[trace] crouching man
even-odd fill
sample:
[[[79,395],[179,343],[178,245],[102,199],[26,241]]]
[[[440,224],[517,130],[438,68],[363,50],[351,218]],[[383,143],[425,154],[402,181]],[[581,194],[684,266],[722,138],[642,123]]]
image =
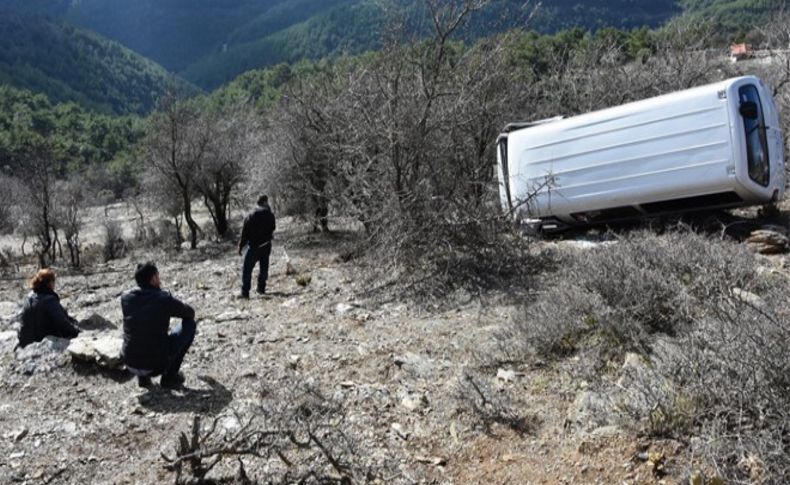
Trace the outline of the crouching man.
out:
[[[122,352],[123,360],[130,372],[138,377],[138,384],[142,387],[152,386],[151,377],[161,375],[160,386],[173,389],[181,387],[185,380],[180,370],[183,360],[193,341],[196,331],[195,312],[191,307],[175,298],[168,292],[161,289],[161,282],[157,267],[151,262],[138,265],[135,275],[135,279],[139,287],[125,292],[121,297],[124,337]],[[182,322],[169,332],[170,318],[180,318]]]

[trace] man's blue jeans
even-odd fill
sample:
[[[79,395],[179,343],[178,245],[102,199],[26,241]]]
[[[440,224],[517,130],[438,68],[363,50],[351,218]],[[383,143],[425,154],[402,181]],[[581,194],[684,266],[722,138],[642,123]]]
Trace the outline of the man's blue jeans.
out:
[[[170,380],[175,378],[178,374],[184,358],[194,339],[196,332],[196,323],[194,320],[184,319],[168,336],[168,368],[163,372],[162,377],[165,380]]]
[[[269,262],[272,244],[269,242],[261,246],[255,247],[251,245],[247,246],[243,257],[242,272],[242,295],[248,296],[251,288],[252,273],[257,263],[260,267],[257,283],[257,292],[264,293],[266,289],[266,283],[268,278]]]

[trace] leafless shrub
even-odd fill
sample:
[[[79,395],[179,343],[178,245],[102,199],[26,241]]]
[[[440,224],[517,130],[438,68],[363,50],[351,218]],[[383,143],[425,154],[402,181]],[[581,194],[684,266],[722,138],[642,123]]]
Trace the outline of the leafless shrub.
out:
[[[271,396],[247,418],[238,414],[216,418],[207,426],[196,416],[190,432],[181,434],[173,457],[163,455],[168,470],[175,474],[175,484],[210,483],[209,475],[227,461],[235,459],[238,464],[236,479],[242,477],[246,483],[334,483],[339,484],[366,483],[381,479],[378,470],[366,463],[365,453],[358,448],[354,437],[348,434],[348,423],[342,406],[325,397],[313,387],[298,386],[285,391],[287,396]],[[229,428],[220,425],[229,419],[237,425]],[[221,481],[233,477],[215,479]]]
[[[16,205],[14,199],[14,194],[16,191],[16,182],[10,177],[0,174],[0,234],[6,234],[12,232],[14,228],[13,208]]]
[[[600,351],[599,364],[603,366],[609,358],[620,357],[628,350],[644,354],[651,352],[652,335],[661,334],[675,337],[692,327],[699,301],[710,296],[712,281],[725,281],[734,287],[749,288],[758,282],[754,269],[752,256],[740,247],[683,230],[659,236],[645,231],[627,235],[614,242],[593,250],[569,256],[557,273],[550,275],[544,284],[552,288],[529,306],[516,324],[517,341],[528,342],[528,352],[546,357],[569,354],[582,349]]]
[[[710,238],[683,230],[665,234],[637,233],[622,237],[613,244],[569,256],[558,272],[546,279],[549,289],[530,305],[502,338],[511,358],[528,355],[552,359],[575,355],[578,368],[587,371],[591,381],[612,392],[625,393],[620,406],[651,434],[695,439],[692,446],[715,468],[734,482],[761,481],[781,484],[790,478],[787,442],[790,417],[785,404],[790,397],[789,364],[790,315],[784,303],[790,295],[790,285],[784,277],[760,271],[753,255],[737,244]],[[625,352],[634,352],[647,362],[635,374],[613,388],[606,376],[621,365]]]
[[[697,436],[696,447],[724,476],[741,483],[785,483],[790,477],[790,462],[786,430],[790,429],[790,416],[786,404],[790,398],[790,351],[785,343],[790,339],[790,317],[785,304],[790,293],[790,287],[784,278],[773,278],[762,288],[759,295],[730,287],[726,280],[719,283],[714,294],[707,299],[699,300],[699,316],[693,329],[675,342],[658,347],[652,359],[655,371],[667,384],[651,391],[649,382],[641,381],[636,389],[643,394],[652,410],[648,422],[653,431],[676,435],[685,433]],[[684,424],[687,428],[672,426],[677,422]]]
[[[20,206],[20,215],[23,220],[23,230],[26,235],[34,238],[34,250],[37,256],[39,266],[44,267],[51,265],[62,251],[58,234],[59,223],[54,202],[56,192],[55,188],[58,163],[51,147],[46,143],[42,143],[26,153],[24,162],[20,166],[15,175],[18,184],[17,199]]]
[[[126,252],[126,243],[123,237],[123,229],[120,223],[116,221],[107,219],[102,223],[103,231],[103,253],[105,261],[110,261],[124,256]]]
[[[314,76],[291,83],[275,116],[283,124],[274,140],[275,158],[284,161],[285,185],[292,207],[304,212],[323,226],[331,204],[332,211],[354,217],[366,230],[366,238],[360,242],[358,253],[372,257],[377,267],[392,276],[385,282],[412,289],[414,295],[430,297],[461,287],[497,286],[505,276],[525,275],[527,241],[514,236],[498,207],[498,197],[491,164],[496,134],[528,96],[523,96],[524,84],[513,82],[518,74],[505,55],[512,37],[504,36],[466,50],[451,40],[457,29],[486,2],[456,0],[447,2],[426,1],[425,6],[434,26],[432,40],[423,43],[399,37],[371,59],[345,61],[317,68]]]
[[[69,180],[56,184],[55,206],[60,228],[64,236],[72,267],[79,268],[81,264],[82,241],[80,237],[83,224],[82,213],[85,204],[84,181],[77,176]]]
[[[469,372],[465,372],[456,385],[454,396],[460,410],[470,415],[476,422],[482,426],[485,433],[491,433],[493,424],[502,425],[520,434],[529,434],[535,432],[540,423],[537,417],[516,408],[510,400],[507,394],[492,388],[486,380]]]
[[[230,237],[229,210],[234,197],[243,181],[248,177],[247,168],[256,165],[260,162],[263,142],[261,119],[252,106],[242,102],[236,102],[211,110],[207,110],[202,115],[210,126],[210,141],[199,169],[199,173],[195,180],[197,189],[202,196],[210,214],[214,229],[219,237],[226,238]]]
[[[144,166],[148,169],[148,181],[162,194],[166,194],[169,199],[177,200],[190,233],[190,246],[196,249],[200,228],[192,215],[193,200],[198,194],[196,180],[200,174],[200,168],[208,152],[212,134],[211,124],[194,103],[180,99],[173,93],[162,100],[160,111],[154,114],[151,120],[148,132],[143,144],[145,152],[143,159]]]

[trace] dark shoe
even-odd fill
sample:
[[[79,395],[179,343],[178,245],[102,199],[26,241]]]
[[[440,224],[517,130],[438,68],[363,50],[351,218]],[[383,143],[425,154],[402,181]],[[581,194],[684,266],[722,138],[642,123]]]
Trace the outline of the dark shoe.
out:
[[[266,291],[265,287],[263,288],[258,288],[257,290],[257,294],[262,295],[266,294]]]
[[[182,387],[185,381],[185,376],[180,372],[174,376],[163,376],[160,381],[161,387],[171,389],[178,389]]]
[[[249,294],[242,293],[236,296],[237,299],[249,299]]]
[[[153,383],[150,377],[137,376],[138,387],[149,389],[153,387]]]

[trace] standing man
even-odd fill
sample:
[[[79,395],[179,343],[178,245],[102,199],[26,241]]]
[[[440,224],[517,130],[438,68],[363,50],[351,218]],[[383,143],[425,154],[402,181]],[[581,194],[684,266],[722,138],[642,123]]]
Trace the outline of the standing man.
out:
[[[251,286],[252,272],[256,264],[260,263],[259,273],[257,283],[257,293],[265,295],[273,235],[276,227],[275,218],[268,203],[267,195],[261,195],[257,203],[258,207],[246,217],[244,223],[239,244],[239,256],[244,252],[242,271],[242,281],[241,298],[248,299]]]
[[[142,387],[151,387],[151,377],[161,375],[160,386],[168,388],[180,388],[184,382],[184,376],[179,372],[184,358],[193,341],[196,331],[195,312],[191,307],[175,298],[168,292],[162,290],[158,269],[153,263],[148,262],[137,267],[135,278],[139,288],[127,291],[121,297],[121,302],[124,321],[123,325],[124,337],[122,352],[122,357],[129,371],[138,377],[138,384]],[[180,318],[182,323],[169,333],[170,318]]]

